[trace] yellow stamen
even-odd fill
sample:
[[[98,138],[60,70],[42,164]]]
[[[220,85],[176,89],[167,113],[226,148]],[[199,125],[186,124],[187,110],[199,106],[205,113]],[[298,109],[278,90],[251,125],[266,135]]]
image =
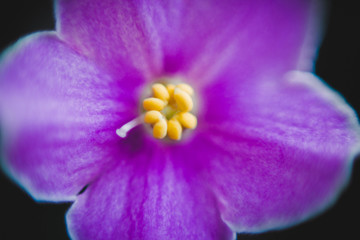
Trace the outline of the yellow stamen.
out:
[[[179,122],[179,121],[174,118],[168,121],[168,126],[167,133],[170,139],[176,140],[180,140],[181,138],[182,132],[182,128]]]
[[[182,83],[183,84],[178,84],[176,87],[181,89],[182,90],[186,92],[191,96],[194,94],[194,90],[193,89],[190,85]]]
[[[179,88],[175,88],[174,93],[174,98],[176,103],[179,110],[184,112],[191,111],[193,107],[193,103],[192,99],[188,93],[183,90]]]
[[[151,124],[155,124],[157,122],[164,117],[163,116],[159,111],[158,111],[153,110],[146,112],[146,113],[144,117],[145,124],[146,123]]]
[[[166,103],[160,99],[156,98],[148,98],[143,101],[143,105],[144,109],[148,111],[152,110],[161,111],[166,105]]]
[[[153,129],[153,136],[156,138],[161,139],[165,137],[166,135],[168,126],[167,125],[167,121],[164,119],[159,120],[154,126]]]
[[[170,98],[173,98],[174,88],[175,90],[175,85],[171,84],[168,84],[166,87],[169,94]]]
[[[153,136],[158,139],[163,139],[166,135],[173,140],[180,140],[182,136],[183,128],[191,129],[195,129],[197,125],[197,118],[190,112],[193,108],[194,103],[191,96],[195,95],[192,87],[187,84],[182,83],[177,85],[169,84],[164,85],[164,84],[157,83],[152,86],[153,97],[144,99],[143,104],[144,109],[147,111],[143,117],[144,122],[152,125],[153,129]]]
[[[191,129],[194,129],[197,125],[197,118],[192,114],[188,112],[182,112],[178,114],[177,113],[176,117],[183,127]]]
[[[165,87],[164,85],[158,83],[153,85],[152,84],[152,89],[154,97],[162,100],[167,102],[169,100],[170,96],[168,91]]]

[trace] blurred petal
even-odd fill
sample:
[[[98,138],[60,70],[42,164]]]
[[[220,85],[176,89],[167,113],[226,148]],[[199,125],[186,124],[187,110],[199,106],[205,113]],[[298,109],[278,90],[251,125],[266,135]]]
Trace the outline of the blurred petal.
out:
[[[303,71],[315,72],[315,60],[317,56],[320,45],[326,28],[324,23],[326,19],[326,13],[328,6],[328,2],[321,0],[313,0],[309,10],[309,14],[307,19],[307,23],[305,35],[300,50],[300,54],[298,58],[297,65],[295,69]]]
[[[313,7],[311,0],[298,0],[290,1],[284,0],[268,1],[254,0],[250,1],[236,0],[220,1],[216,0],[202,1],[166,1],[160,0],[152,1],[142,0],[136,1],[90,0],[80,1],[58,0],[57,7],[58,30],[63,39],[87,56],[115,71],[119,66],[120,59],[127,59],[129,63],[142,71],[147,77],[152,78],[161,73],[174,73],[180,71],[190,79],[196,81],[200,79],[205,80],[212,78],[229,64],[236,65],[240,73],[250,69],[256,69],[264,73],[271,71],[283,71],[297,68],[300,55],[310,46],[304,47],[305,35],[310,27],[317,26],[317,18],[311,18],[312,22],[308,22],[309,17],[318,13]],[[317,32],[313,31],[314,35],[311,39],[318,39]],[[306,41],[315,44],[319,41]],[[307,59],[312,63],[312,59]]]
[[[90,185],[84,193],[80,195],[67,214],[67,223],[70,236],[74,239],[208,239],[233,239],[233,234],[220,218],[214,197],[199,184],[195,175],[190,173],[182,162],[175,162],[169,158],[166,152],[149,145],[143,147],[134,157],[130,158],[102,176],[99,180]]]
[[[161,67],[161,59],[162,55],[157,38],[156,32],[151,32],[152,29],[145,29],[146,20],[148,16],[136,8],[141,8],[141,4],[131,1],[103,0],[96,1],[92,0],[75,1],[63,0],[56,1],[57,27],[57,31],[63,40],[86,56],[95,60],[98,64],[106,67],[107,69],[115,72],[122,69],[122,64],[129,64],[141,70],[146,77],[159,71]]]
[[[36,200],[51,200],[55,201],[74,200],[76,195],[83,187],[94,179],[114,162],[117,156],[118,137],[114,133],[127,116],[123,112],[132,112],[136,105],[131,91],[125,92],[120,87],[127,84],[121,82],[126,73],[117,75],[118,79],[113,79],[86,59],[67,47],[52,33],[41,33],[32,35],[22,40],[5,54],[0,67],[0,104],[1,128],[3,137],[2,150],[4,157],[4,164],[7,172],[27,190]],[[137,81],[134,76],[130,86],[136,86]]]
[[[222,219],[234,230],[239,232],[260,231],[287,226],[303,220],[321,211],[335,200],[348,178],[355,154],[359,153],[359,126],[354,112],[339,95],[331,90],[312,74],[294,71],[289,73],[280,81],[254,81],[241,89],[231,86],[225,81],[218,81],[206,90],[205,111],[199,119],[199,133],[187,149],[180,149],[183,159],[201,159],[203,175],[213,188],[220,202]],[[174,151],[174,156],[180,153]]]

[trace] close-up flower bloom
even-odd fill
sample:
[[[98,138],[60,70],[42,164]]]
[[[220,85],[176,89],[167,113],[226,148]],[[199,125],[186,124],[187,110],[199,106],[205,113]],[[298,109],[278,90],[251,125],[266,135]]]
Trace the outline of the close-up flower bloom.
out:
[[[316,51],[320,42],[322,5],[320,1],[301,0],[247,1],[171,1],[59,0],[55,2],[56,31],[38,32],[22,38],[2,55],[0,66],[0,116],[2,165],[5,172],[37,201],[56,202],[73,202],[65,217],[70,239],[233,239],[235,233],[256,233],[288,227],[308,219],[324,210],[335,201],[348,180],[354,159],[359,151],[359,127],[356,115],[342,97],[327,86],[313,73]]]

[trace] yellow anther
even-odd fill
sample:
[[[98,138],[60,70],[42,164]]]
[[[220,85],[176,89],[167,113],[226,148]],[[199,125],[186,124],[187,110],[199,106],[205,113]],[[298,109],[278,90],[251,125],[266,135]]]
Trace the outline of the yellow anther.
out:
[[[173,97],[174,89],[175,89],[175,85],[171,84],[167,84],[166,87],[170,97],[171,99]]]
[[[164,117],[162,115],[159,111],[152,110],[147,112],[146,113],[144,117],[145,124],[146,123],[150,124],[154,124]]]
[[[156,98],[146,98],[143,102],[143,106],[145,110],[149,111],[152,110],[161,111],[166,105],[166,103],[160,99]]]
[[[194,129],[197,125],[197,118],[192,114],[188,112],[182,112],[178,114],[177,113],[176,117],[183,127],[191,129]]]
[[[165,119],[161,119],[154,125],[153,130],[153,136],[158,139],[161,139],[165,137],[167,133],[167,127],[168,129],[167,122]]]
[[[181,89],[185,91],[186,92],[191,96],[194,94],[194,90],[193,89],[190,85],[182,83],[177,85],[176,86],[176,87]]]
[[[176,140],[180,140],[181,138],[182,132],[182,128],[178,120],[174,119],[172,119],[168,121],[168,127],[167,132],[170,139]]]
[[[152,89],[154,97],[162,100],[167,102],[168,101],[170,97],[169,93],[166,88],[163,84],[158,83],[153,85],[152,84]]]
[[[183,90],[179,88],[175,88],[174,93],[174,98],[176,103],[179,110],[184,112],[191,111],[193,107],[193,103],[192,99],[188,93]]]
[[[197,118],[190,112],[193,108],[194,103],[191,96],[194,95],[194,91],[192,87],[187,84],[180,83],[176,85],[170,84],[154,83],[152,87],[153,96],[143,100],[143,107],[146,112],[143,118],[143,122],[151,125],[153,129],[152,129],[154,138],[161,139],[168,135],[168,138],[174,140],[180,140],[182,137],[183,133],[182,133],[185,128],[192,129],[196,128],[197,124]],[[121,128],[118,135],[122,135]]]

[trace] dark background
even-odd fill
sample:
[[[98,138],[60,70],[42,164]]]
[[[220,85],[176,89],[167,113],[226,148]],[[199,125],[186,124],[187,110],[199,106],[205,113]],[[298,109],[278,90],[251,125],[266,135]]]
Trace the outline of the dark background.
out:
[[[360,14],[355,1],[330,1],[327,27],[316,65],[316,73],[332,87],[341,93],[354,108],[360,114],[360,100],[358,87],[360,64]],[[6,240],[11,239],[68,239],[64,216],[70,204],[39,204],[32,200],[27,194],[0,172],[0,239]],[[319,216],[304,223],[286,230],[276,231],[258,235],[240,235],[239,239],[337,239],[360,239],[360,166],[359,158],[355,163],[350,183],[334,206]],[[32,1],[0,1],[0,52],[20,37],[38,30],[49,30],[54,28],[53,4],[51,0],[38,0]]]

